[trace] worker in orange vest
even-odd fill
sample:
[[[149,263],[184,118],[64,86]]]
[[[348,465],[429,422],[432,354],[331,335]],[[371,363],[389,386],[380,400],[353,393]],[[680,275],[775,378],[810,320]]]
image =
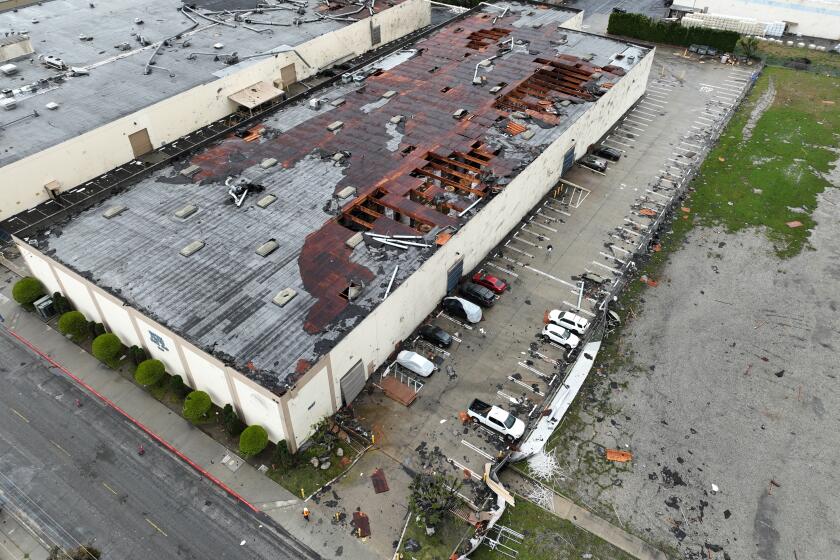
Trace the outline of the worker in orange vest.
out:
[[[308,522],[310,517],[310,510],[306,507],[304,507],[303,510],[303,515],[304,519]]]

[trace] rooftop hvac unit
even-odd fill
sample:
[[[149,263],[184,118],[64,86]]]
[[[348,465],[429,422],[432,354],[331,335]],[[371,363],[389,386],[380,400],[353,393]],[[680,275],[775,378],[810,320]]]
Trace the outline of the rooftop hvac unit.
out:
[[[58,70],[66,70],[67,66],[61,58],[55,56],[49,55],[42,55],[38,58],[43,64],[51,68]]]
[[[18,70],[17,66],[13,64],[6,64],[1,66],[0,65],[0,70],[4,75],[9,76],[16,74]]]
[[[16,106],[16,100],[12,98],[6,98],[1,100],[0,101],[0,107],[1,105],[4,110],[11,110],[15,108]]]

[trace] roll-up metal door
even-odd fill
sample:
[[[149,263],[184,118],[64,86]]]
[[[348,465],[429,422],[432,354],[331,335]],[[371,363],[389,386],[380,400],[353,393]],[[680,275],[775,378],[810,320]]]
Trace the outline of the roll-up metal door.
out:
[[[460,279],[463,273],[463,259],[461,259],[452,266],[449,270],[447,274],[447,293],[452,292],[458,285]]]
[[[343,401],[345,405],[351,403],[363,389],[365,384],[365,374],[364,367],[361,360],[340,380],[340,385]]]

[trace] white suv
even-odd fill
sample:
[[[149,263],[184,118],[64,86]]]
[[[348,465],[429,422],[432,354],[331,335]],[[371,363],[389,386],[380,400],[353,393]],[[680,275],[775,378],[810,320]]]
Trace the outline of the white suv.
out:
[[[589,321],[583,317],[567,311],[553,310],[548,313],[548,323],[550,323],[565,328],[578,335],[583,335],[589,326]]]
[[[576,349],[580,341],[578,337],[565,328],[552,324],[547,324],[541,333],[543,337],[557,344],[565,347],[570,350]]]

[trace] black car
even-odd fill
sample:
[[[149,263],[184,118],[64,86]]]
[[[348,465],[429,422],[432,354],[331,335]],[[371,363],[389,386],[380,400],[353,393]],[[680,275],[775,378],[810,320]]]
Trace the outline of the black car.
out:
[[[593,155],[615,162],[620,160],[622,154],[619,150],[608,146],[601,146],[593,152]]]
[[[419,330],[420,336],[427,341],[441,348],[449,348],[451,345],[453,340],[451,335],[443,329],[431,324],[425,324]]]
[[[489,289],[474,283],[470,282],[461,286],[460,291],[461,295],[466,299],[483,307],[491,307],[495,302],[495,294]]]

